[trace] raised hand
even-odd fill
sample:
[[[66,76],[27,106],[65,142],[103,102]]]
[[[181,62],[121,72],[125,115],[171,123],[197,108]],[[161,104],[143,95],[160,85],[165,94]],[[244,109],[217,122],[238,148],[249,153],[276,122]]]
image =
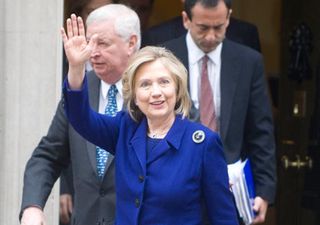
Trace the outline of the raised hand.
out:
[[[67,28],[67,35],[66,33],[64,29],[65,28],[61,28],[61,33],[64,45],[65,52],[70,66],[76,66],[84,64],[88,59],[89,59],[91,51],[88,45],[85,35],[85,31],[83,22],[81,17],[78,17],[74,14],[72,14],[70,19],[69,17],[66,22]]]
[[[71,89],[77,89],[81,88],[82,83],[84,75],[85,67],[86,62],[89,58],[93,48],[96,44],[97,35],[93,35],[89,42],[87,42],[85,34],[85,30],[82,18],[78,17],[74,14],[70,16],[72,17],[67,19],[67,34],[64,29],[65,28],[61,28],[61,33],[64,45],[65,52],[69,63],[68,79],[69,83]]]

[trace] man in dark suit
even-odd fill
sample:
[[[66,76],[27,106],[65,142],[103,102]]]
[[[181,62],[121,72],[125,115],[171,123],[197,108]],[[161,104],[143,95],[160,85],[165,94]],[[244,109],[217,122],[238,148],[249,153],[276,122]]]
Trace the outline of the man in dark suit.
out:
[[[97,170],[96,146],[86,141],[70,126],[65,115],[62,101],[60,101],[47,135],[43,137],[33,153],[26,166],[24,180],[23,196],[20,215],[22,216],[21,222],[23,225],[44,224],[43,209],[53,186],[60,174],[62,169],[67,167],[71,161],[72,166],[74,190],[74,208],[72,214],[71,225],[113,225],[115,213],[114,168],[113,157],[109,156],[105,165],[104,173],[99,178]],[[122,73],[126,67],[130,56],[138,50],[140,45],[140,30],[139,19],[136,13],[127,7],[122,5],[110,4],[97,9],[90,14],[87,21],[87,39],[91,38],[93,34],[98,34],[97,44],[94,48],[90,57],[90,61],[93,69],[88,75],[88,82],[91,106],[99,112],[103,112],[108,102],[107,93],[113,83],[117,87],[118,93],[116,97],[117,109],[122,110],[121,77]],[[121,29],[115,25],[121,23]]]
[[[233,163],[242,158],[248,157],[251,161],[256,191],[253,209],[258,213],[253,223],[260,223],[265,220],[268,204],[274,202],[276,187],[275,144],[274,140],[271,108],[268,96],[264,72],[263,60],[261,54],[247,47],[225,39],[225,33],[228,26],[231,12],[231,0],[185,0],[185,10],[182,14],[184,26],[188,29],[188,33],[182,37],[169,41],[163,45],[169,49],[181,60],[189,71],[189,89],[193,104],[190,118],[203,121],[200,116],[205,98],[199,99],[203,90],[201,80],[200,72],[204,62],[204,58],[209,58],[207,69],[212,97],[214,104],[213,109],[215,121],[223,143],[227,163]]]
[[[73,183],[72,166],[70,163],[67,169],[62,170],[60,178],[60,188],[59,215],[60,225],[70,225],[71,216],[73,208],[73,198],[74,192]],[[94,10],[104,5],[118,2],[115,0],[73,0],[69,0],[66,10],[66,15],[70,16],[73,13],[80,16],[85,21],[90,13]],[[68,69],[68,63],[63,49],[63,77],[67,75]],[[89,62],[86,65],[88,71],[92,70]]]
[[[184,27],[183,22],[182,16],[179,16],[172,19],[161,24],[154,26],[142,33],[142,47],[149,45],[158,45],[170,40],[177,38],[187,33],[187,29]],[[250,23],[231,17],[230,20],[229,25],[226,32],[226,38],[236,42],[250,47],[260,52],[261,50],[259,37],[258,30],[256,26]]]

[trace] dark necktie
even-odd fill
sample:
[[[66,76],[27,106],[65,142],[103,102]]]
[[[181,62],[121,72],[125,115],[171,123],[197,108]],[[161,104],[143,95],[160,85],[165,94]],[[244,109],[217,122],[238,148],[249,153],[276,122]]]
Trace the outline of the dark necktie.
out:
[[[116,96],[118,92],[118,91],[115,85],[114,84],[110,86],[110,87],[107,94],[108,102],[105,109],[105,114],[111,116],[115,116],[117,112],[117,109]],[[99,148],[101,147],[96,146],[96,150],[97,170],[98,176],[101,180],[103,178],[106,164],[109,154],[106,150]]]
[[[201,75],[200,98],[200,119],[202,124],[206,126],[215,131],[217,131],[216,116],[214,104],[214,98],[208,75],[208,56],[206,55],[202,58]]]

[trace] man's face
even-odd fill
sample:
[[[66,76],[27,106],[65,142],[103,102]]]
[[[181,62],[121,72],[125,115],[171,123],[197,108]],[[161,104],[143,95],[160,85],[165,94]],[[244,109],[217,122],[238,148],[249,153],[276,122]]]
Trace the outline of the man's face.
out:
[[[94,10],[98,8],[107,4],[110,4],[114,1],[112,0],[89,0],[88,2],[82,10],[80,15],[82,18],[84,22],[85,22],[89,14]]]
[[[225,37],[226,29],[229,24],[229,20],[231,12],[232,11],[228,9],[223,1],[219,1],[218,6],[214,7],[207,8],[198,3],[191,9],[192,18],[188,18],[186,12],[182,13],[185,28],[189,30],[192,37],[197,46],[204,52],[207,53],[213,50],[222,42]]]
[[[93,50],[90,57],[90,62],[93,69],[99,78],[103,80],[108,83],[114,83],[121,79],[121,76],[126,67],[128,63],[129,58],[135,51],[136,42],[132,40],[126,41],[119,36],[115,33],[114,26],[112,21],[100,21],[98,22],[94,22],[88,26],[87,31],[87,38],[89,41],[93,34],[98,34],[98,38],[96,48],[95,46]]]

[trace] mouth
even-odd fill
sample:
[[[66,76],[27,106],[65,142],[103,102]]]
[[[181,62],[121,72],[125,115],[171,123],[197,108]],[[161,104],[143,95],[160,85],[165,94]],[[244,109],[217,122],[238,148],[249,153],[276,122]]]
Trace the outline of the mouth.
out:
[[[101,63],[95,62],[91,64],[94,66],[101,66],[105,64],[103,63]]]
[[[204,43],[202,46],[207,49],[213,48],[215,45],[215,43]]]
[[[216,41],[203,41],[202,40],[201,45],[208,48],[214,46],[218,44],[218,42]]]
[[[160,101],[156,101],[149,103],[154,106],[159,106],[163,104],[164,102],[164,100]]]

